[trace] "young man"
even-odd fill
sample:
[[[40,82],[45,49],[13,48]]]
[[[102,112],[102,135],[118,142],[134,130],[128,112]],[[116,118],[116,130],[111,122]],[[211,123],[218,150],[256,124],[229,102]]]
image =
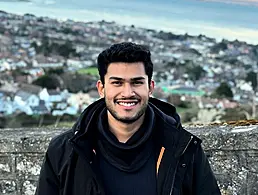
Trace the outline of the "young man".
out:
[[[153,67],[150,51],[143,46],[132,43],[121,43],[113,45],[98,55],[98,67],[100,79],[97,83],[97,88],[101,98],[86,108],[72,129],[58,136],[52,140],[46,153],[40,175],[36,195],[156,195],[220,195],[216,180],[201,146],[201,140],[182,128],[179,117],[172,105],[150,97],[154,88],[154,83],[152,79]]]

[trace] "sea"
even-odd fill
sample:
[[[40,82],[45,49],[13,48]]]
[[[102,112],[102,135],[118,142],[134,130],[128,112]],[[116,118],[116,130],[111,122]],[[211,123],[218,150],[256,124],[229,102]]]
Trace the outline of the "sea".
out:
[[[114,21],[120,24],[131,25],[158,30],[163,30],[172,32],[176,34],[188,33],[194,35],[204,34],[204,35],[219,39],[225,38],[231,40],[237,39],[241,41],[246,41],[253,44],[258,44],[258,1],[242,1],[251,3],[240,4],[240,0],[226,0],[222,2],[214,0],[152,0],[90,0],[45,0],[17,1],[11,0],[0,2],[0,10],[6,11],[12,13],[21,14],[30,13],[39,16],[46,16],[56,18],[61,20],[72,19],[76,21],[98,21],[103,20],[110,21]]]

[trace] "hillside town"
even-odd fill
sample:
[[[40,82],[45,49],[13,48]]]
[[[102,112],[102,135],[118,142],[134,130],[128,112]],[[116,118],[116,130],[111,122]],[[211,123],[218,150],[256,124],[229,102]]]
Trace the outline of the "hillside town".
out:
[[[207,123],[225,120],[256,118],[256,105],[258,101],[257,90],[258,56],[258,45],[253,45],[237,40],[231,42],[226,40],[218,41],[205,35],[193,36],[187,34],[179,35],[167,32],[135,27],[134,25],[128,26],[119,25],[114,22],[101,21],[97,22],[81,22],[70,20],[62,21],[46,17],[37,17],[31,14],[17,15],[0,11],[0,117],[14,117],[22,113],[32,116],[44,115],[61,116],[65,114],[76,116],[92,102],[99,98],[94,85],[98,79],[96,60],[99,53],[112,44],[125,41],[130,41],[148,46],[152,53],[152,58],[154,65],[154,79],[156,83],[156,89],[153,96],[178,106],[178,112],[183,108],[188,108],[188,111],[182,112],[184,122]],[[230,119],[231,114],[226,112],[229,108],[236,116]],[[190,112],[191,107],[196,109],[195,115]],[[221,116],[227,116],[224,120]]]

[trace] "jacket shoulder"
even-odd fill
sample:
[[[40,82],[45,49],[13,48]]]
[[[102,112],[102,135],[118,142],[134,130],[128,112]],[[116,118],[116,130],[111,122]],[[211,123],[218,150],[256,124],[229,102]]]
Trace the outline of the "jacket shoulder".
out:
[[[48,157],[50,161],[55,172],[57,173],[59,172],[61,168],[69,158],[70,155],[72,151],[72,148],[70,144],[69,145],[69,140],[73,135],[73,131],[71,130],[69,130],[65,132],[52,138],[52,139],[49,144],[46,154]]]
[[[49,148],[48,149],[56,148],[60,148],[61,144],[62,146],[67,143],[70,138],[72,138],[72,137],[74,134],[71,128],[70,130],[68,130],[52,138],[49,144]]]

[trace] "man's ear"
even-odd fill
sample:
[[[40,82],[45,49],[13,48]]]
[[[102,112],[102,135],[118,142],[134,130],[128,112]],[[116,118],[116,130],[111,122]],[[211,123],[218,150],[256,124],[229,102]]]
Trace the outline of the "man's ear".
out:
[[[149,96],[151,96],[154,90],[155,84],[154,80],[151,80],[149,88]]]
[[[100,81],[102,80],[98,80],[96,84],[97,89],[99,94],[101,98],[104,98],[104,84]]]

